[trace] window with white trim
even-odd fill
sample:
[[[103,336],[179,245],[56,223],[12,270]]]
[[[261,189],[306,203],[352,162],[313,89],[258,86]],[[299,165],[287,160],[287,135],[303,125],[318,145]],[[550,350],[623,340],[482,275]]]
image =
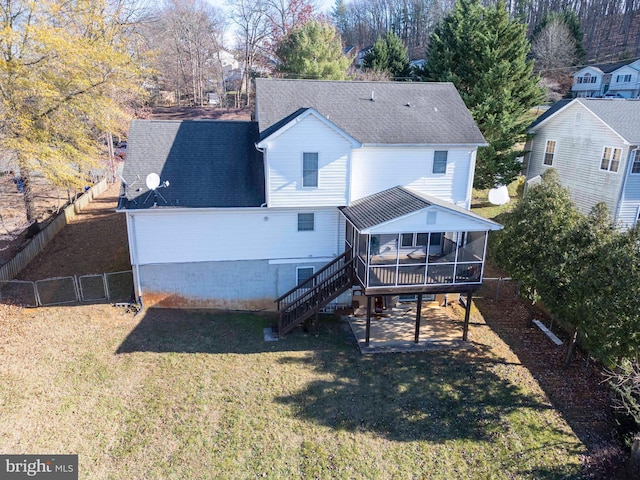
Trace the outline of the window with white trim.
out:
[[[553,163],[556,147],[556,141],[551,140],[547,140],[545,150],[544,160],[543,161],[544,165],[551,166]]]
[[[604,147],[602,157],[600,169],[606,171],[617,172],[618,170],[622,152],[622,149],[618,148],[610,147]]]
[[[432,173],[435,174],[446,174],[447,161],[448,151],[435,151],[434,154],[433,168]]]
[[[297,285],[301,285],[308,280],[314,275],[315,271],[315,267],[296,267]]]
[[[631,81],[631,74],[626,74],[628,75],[617,75],[616,78],[616,83],[627,83]]]
[[[315,213],[298,213],[298,231],[314,231],[315,227]]]
[[[633,150],[633,155],[631,171],[632,174],[640,174],[640,155],[639,150]]]
[[[302,180],[302,187],[318,187],[318,152],[304,152],[303,155]]]

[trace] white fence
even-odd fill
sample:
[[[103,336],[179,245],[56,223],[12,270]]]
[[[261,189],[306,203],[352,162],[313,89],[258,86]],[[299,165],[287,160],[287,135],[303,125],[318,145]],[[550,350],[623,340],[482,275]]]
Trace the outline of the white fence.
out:
[[[17,280],[0,280],[0,303],[18,305],[27,307],[48,306],[76,303],[128,302],[133,301],[133,275],[131,270],[118,272],[51,278],[40,280],[34,282]]]

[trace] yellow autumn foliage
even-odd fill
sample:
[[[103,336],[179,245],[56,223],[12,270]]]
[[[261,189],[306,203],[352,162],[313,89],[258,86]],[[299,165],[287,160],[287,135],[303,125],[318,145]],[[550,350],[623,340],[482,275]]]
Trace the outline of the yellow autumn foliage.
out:
[[[1,0],[0,5],[0,148],[14,152],[22,175],[38,171],[58,185],[81,186],[85,181],[82,173],[94,166],[98,155],[98,137],[107,132],[119,134],[126,128],[130,115],[127,109],[133,101],[142,97],[143,60],[131,45],[133,30],[130,21],[132,4],[127,0],[46,0],[29,1]]]

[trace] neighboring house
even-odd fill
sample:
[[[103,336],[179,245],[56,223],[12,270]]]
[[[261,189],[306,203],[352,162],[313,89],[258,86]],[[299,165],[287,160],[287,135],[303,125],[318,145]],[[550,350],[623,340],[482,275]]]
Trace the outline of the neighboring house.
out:
[[[625,98],[638,98],[640,91],[640,60],[637,60],[627,65],[625,65],[611,72],[611,77],[609,85],[608,94],[619,96]]]
[[[452,83],[347,82],[257,79],[255,122],[133,120],[131,125],[123,195],[118,209],[126,214],[136,294],[147,304],[171,306],[207,306],[237,309],[278,309],[293,322],[331,302],[351,305],[350,288],[355,285],[366,295],[470,293],[481,285],[487,233],[501,226],[469,212],[477,147],[486,143]]]
[[[640,155],[637,150],[640,143],[640,100],[624,99],[581,99],[559,102],[537,119],[528,129],[532,136],[526,148],[529,152],[526,164],[526,176],[529,181],[549,168],[556,168],[562,184],[570,189],[573,201],[583,213],[588,213],[599,202],[605,202],[614,220],[624,229],[637,223],[640,210]]]
[[[606,64],[589,65],[579,70],[573,74],[574,82],[572,88],[572,96],[582,98],[587,97],[602,97],[608,94],[613,96],[617,94],[622,97],[629,98],[634,98],[638,96],[638,85],[640,70],[640,59],[633,61],[624,61]]]

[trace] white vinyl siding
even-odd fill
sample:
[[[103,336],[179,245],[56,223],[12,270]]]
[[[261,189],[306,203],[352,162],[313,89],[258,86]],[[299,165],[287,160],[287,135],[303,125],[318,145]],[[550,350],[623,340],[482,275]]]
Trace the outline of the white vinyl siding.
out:
[[[288,209],[238,209],[197,211],[182,209],[168,211],[128,212],[136,240],[132,250],[132,260],[138,264],[220,261],[231,260],[281,260],[302,258],[311,262],[315,258],[329,259],[339,254],[344,249],[344,238],[338,239],[340,229],[339,222],[343,222],[336,208],[314,209],[314,230],[298,232],[298,213],[306,213]]]
[[[269,207],[296,207],[339,206],[347,204],[349,173],[349,160],[352,144],[337,132],[313,116],[307,116],[298,123],[270,141],[267,147],[266,163],[268,184],[267,183]],[[317,152],[317,163],[316,186],[307,185],[305,178],[312,181],[310,168],[305,176],[305,154],[312,154]],[[311,167],[311,159],[306,166]]]
[[[462,205],[470,198],[473,171],[475,147],[457,148],[448,148],[446,173],[433,175],[433,163],[435,148],[421,147],[363,147],[352,151],[352,172],[351,201],[397,186],[404,186],[420,192]]]
[[[576,101],[535,129],[535,134],[531,142],[531,152],[527,174],[527,180],[542,174],[550,167],[544,165],[547,139],[555,139],[556,145],[553,160],[553,167],[558,173],[561,183],[570,189],[572,198],[581,212],[588,214],[597,203],[604,202],[612,215],[615,215],[622,186],[623,175],[606,174],[600,169],[604,147],[622,148],[620,159],[625,159],[630,148],[624,145],[623,140],[606,125]],[[582,123],[578,128],[574,124],[576,113],[581,113]]]

